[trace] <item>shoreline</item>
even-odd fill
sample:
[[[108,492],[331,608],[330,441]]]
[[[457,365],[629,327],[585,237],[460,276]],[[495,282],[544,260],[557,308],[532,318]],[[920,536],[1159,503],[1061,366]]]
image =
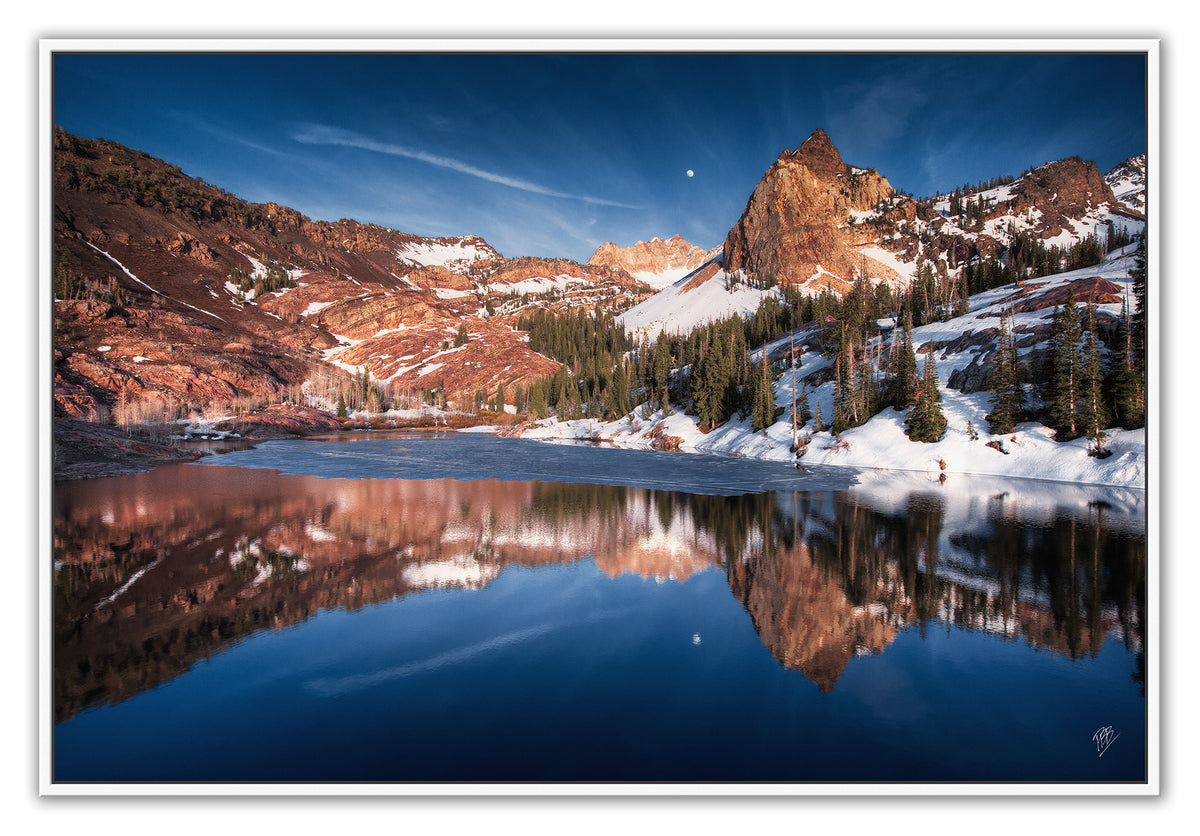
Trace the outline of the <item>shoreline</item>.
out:
[[[963,428],[948,425],[941,439],[932,443],[914,442],[904,433],[903,414],[889,408],[861,426],[844,431],[840,436],[801,430],[799,436],[810,439],[801,455],[793,455],[791,426],[780,422],[759,433],[752,432],[748,421],[734,420],[703,434],[692,417],[681,412],[663,416],[659,410],[640,420],[631,414],[610,423],[588,418],[560,423],[547,418],[522,428],[519,437],[543,441],[570,440],[603,443],[629,449],[668,450],[790,462],[800,466],[837,466],[867,470],[911,472],[950,477],[956,475],[1029,480],[1147,491],[1145,430],[1108,430],[1108,447],[1114,454],[1101,460],[1089,455],[1087,437],[1057,443],[1048,427],[1034,422],[1021,423],[1012,433],[994,435],[976,430],[974,438]]]
[[[492,423],[453,427],[437,426],[375,427],[341,423],[331,416],[300,427],[260,420],[248,436],[215,429],[225,422],[212,422],[214,440],[256,446],[259,441],[357,433],[418,434],[431,432],[493,435],[546,443],[575,442],[631,450],[662,451],[792,463],[802,470],[807,466],[835,467],[867,471],[924,474],[941,483],[954,476],[1038,481],[1057,484],[1146,491],[1144,430],[1112,432],[1117,436],[1111,463],[1106,465],[1086,455],[1087,439],[1053,442],[1046,427],[1033,423],[1021,424],[1015,432],[998,437],[979,432],[978,438],[964,443],[963,433],[948,428],[941,441],[929,444],[908,440],[895,415],[879,414],[866,424],[835,438],[827,432],[807,434],[809,442],[801,456],[792,455],[790,426],[779,424],[757,434],[735,419],[707,433],[701,433],[691,417],[679,412],[663,417],[657,411],[647,419],[634,419],[635,412],[611,423],[589,418],[558,422],[551,418],[511,426]],[[115,427],[56,417],[54,421],[53,480],[59,482],[145,472],[167,463],[195,461],[222,452],[151,441]],[[1001,454],[983,451],[989,441],[1009,444],[1009,452],[1018,454],[1009,467],[1002,469],[972,464]],[[1052,472],[1055,462],[1067,465],[1065,474]]]
[[[706,455],[737,459],[755,459],[765,461],[774,461],[774,459],[747,456],[704,449],[686,448],[666,451],[646,445],[625,444],[609,438],[567,437],[533,437],[517,436],[525,440],[548,444],[563,443],[573,443],[633,451],[676,452],[688,455]],[[1068,485],[1086,488],[1109,488],[1117,490],[1133,490],[1145,493],[1148,488],[1144,485],[1103,482],[1092,482],[1039,476],[957,470],[945,472],[947,477],[960,476],[976,479],[993,479],[1043,483],[1053,485]],[[825,462],[808,462],[807,467],[842,468],[849,470],[867,471],[877,474],[931,475],[929,470],[882,465],[866,465]],[[806,466],[803,461],[797,459],[797,470],[803,472]]]

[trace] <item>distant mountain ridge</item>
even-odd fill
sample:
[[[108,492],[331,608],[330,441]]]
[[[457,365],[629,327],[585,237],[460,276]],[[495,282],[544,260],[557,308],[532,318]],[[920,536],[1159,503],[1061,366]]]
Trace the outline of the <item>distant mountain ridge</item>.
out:
[[[588,260],[589,265],[614,267],[625,271],[654,288],[660,289],[671,284],[700,267],[720,252],[720,247],[705,250],[689,242],[677,234],[668,239],[654,238],[649,241],[640,241],[628,247],[621,247],[611,242],[601,245]]]

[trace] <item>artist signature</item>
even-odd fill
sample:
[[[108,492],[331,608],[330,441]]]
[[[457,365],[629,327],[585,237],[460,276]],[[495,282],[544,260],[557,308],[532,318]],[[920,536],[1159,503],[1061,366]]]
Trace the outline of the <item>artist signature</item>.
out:
[[[1105,752],[1120,735],[1115,733],[1112,726],[1101,727],[1096,731],[1092,738],[1097,747],[1098,757],[1102,757]]]

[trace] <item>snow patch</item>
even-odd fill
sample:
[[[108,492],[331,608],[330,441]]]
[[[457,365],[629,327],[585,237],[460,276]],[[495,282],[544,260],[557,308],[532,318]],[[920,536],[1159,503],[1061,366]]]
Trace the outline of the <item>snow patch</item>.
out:
[[[419,588],[459,587],[468,588],[479,588],[494,579],[499,573],[498,567],[492,564],[482,564],[469,555],[462,555],[447,560],[413,564],[404,568],[402,575],[403,580],[411,586]]]
[[[767,296],[781,297],[778,288],[763,289],[751,288],[737,280],[731,289],[726,286],[736,278],[719,269],[713,277],[694,287],[688,287],[690,280],[682,279],[620,315],[616,321],[631,332],[642,332],[652,339],[663,333],[683,335],[698,325],[736,315],[751,316]]]
[[[308,317],[313,315],[336,303],[336,300],[332,301],[324,302],[312,302],[299,314],[303,317]]]

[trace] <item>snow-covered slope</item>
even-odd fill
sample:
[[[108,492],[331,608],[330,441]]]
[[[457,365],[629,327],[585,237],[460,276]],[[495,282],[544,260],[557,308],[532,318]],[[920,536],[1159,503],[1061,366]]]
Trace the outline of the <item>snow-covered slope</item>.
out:
[[[697,325],[735,315],[748,316],[757,309],[765,297],[779,294],[778,288],[760,289],[748,287],[721,269],[718,259],[714,259],[658,293],[623,313],[617,320],[629,333],[644,334],[653,341],[660,333],[685,334]]]
[[[652,288],[659,290],[665,289],[694,273],[694,269],[689,267],[681,267],[675,268],[667,267],[657,271],[631,271],[630,275]]]
[[[1091,192],[1087,192],[1086,203],[1067,207],[1068,214],[1057,216],[1059,194],[1049,195],[1044,204],[1045,210],[1028,205],[1022,198],[1043,175],[1043,171],[1052,170],[1060,163],[1051,163],[1033,170],[1012,183],[970,194],[966,199],[989,207],[987,219],[980,228],[974,228],[961,216],[950,216],[950,199],[944,197],[933,206],[939,217],[933,222],[916,221],[905,228],[904,232],[925,236],[936,234],[955,237],[961,241],[976,244],[988,238],[1006,247],[1012,243],[1013,233],[1030,232],[1047,247],[1054,246],[1067,249],[1092,234],[1106,242],[1109,225],[1135,236],[1144,233],[1144,221],[1129,214],[1130,208],[1141,214],[1144,210],[1144,168],[1139,182],[1137,168],[1127,163],[1105,176],[1117,199],[1115,205],[1107,200],[1097,202]],[[927,257],[936,258],[940,253],[926,253]]]

